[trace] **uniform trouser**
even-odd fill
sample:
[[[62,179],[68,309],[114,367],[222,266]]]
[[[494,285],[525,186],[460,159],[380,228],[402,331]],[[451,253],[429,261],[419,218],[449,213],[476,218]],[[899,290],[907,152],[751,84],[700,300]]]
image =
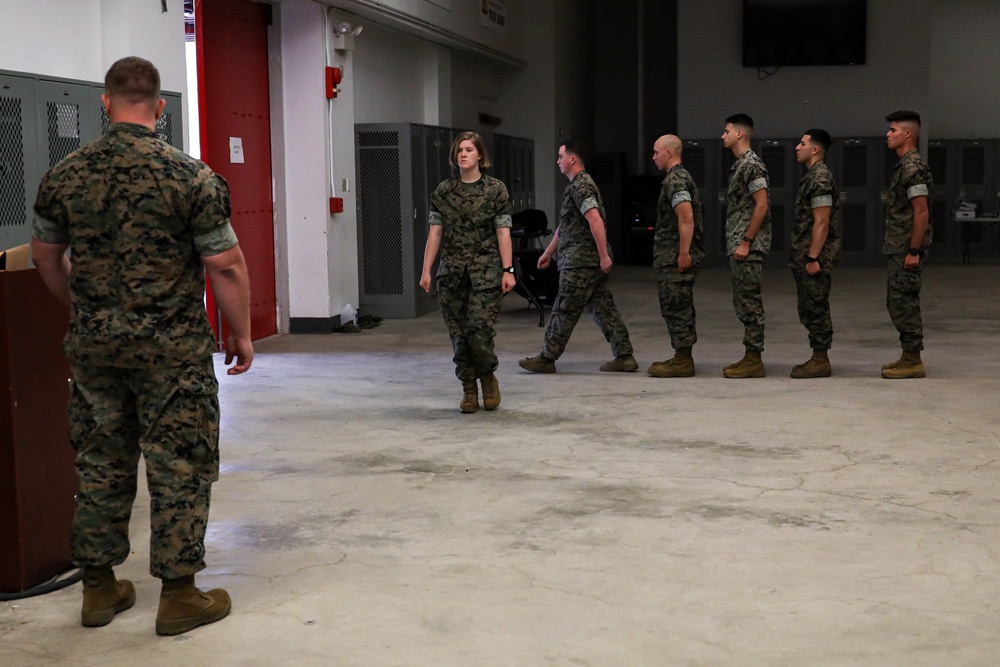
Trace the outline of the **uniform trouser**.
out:
[[[743,343],[747,351],[762,352],[764,348],[764,332],[765,316],[761,293],[762,275],[762,261],[739,261],[731,257],[730,262],[732,278],[734,311],[745,327]]]
[[[219,472],[218,436],[219,424],[218,388],[211,357],[185,366],[150,369],[111,368],[75,365],[69,406],[70,440],[76,452],[76,468],[79,485],[71,538],[73,560],[79,567],[117,565],[125,561],[130,551],[128,527],[137,487],[137,467],[140,454],[144,457],[150,500],[150,573],[157,578],[175,578],[190,575],[204,569],[204,539],[209,511],[211,487]]]
[[[449,274],[438,277],[438,296],[439,306],[452,343],[457,376],[463,383],[492,374],[498,368],[498,360],[494,350],[495,326],[498,320],[502,294],[499,280],[494,288],[475,291],[467,270],[457,275]]]
[[[657,268],[657,277],[660,312],[667,325],[671,341],[671,345],[675,349],[693,346],[697,342],[696,325],[696,315],[693,297],[693,287],[699,268],[695,267],[681,273],[674,264]]]
[[[832,345],[833,330],[830,309],[831,276],[829,272],[823,271],[814,275],[809,275],[804,268],[797,268],[792,270],[797,290],[797,308],[800,323],[807,329],[810,346],[813,350],[829,350]]]
[[[611,346],[615,357],[634,353],[628,331],[616,306],[608,284],[610,276],[597,267],[561,269],[558,291],[554,301],[550,318],[545,334],[545,341],[541,352],[545,357],[555,360],[561,356],[576,325],[584,310],[588,312]]]
[[[922,283],[923,255],[919,265],[911,269],[904,268],[905,254],[888,256],[887,307],[890,317],[898,332],[902,350],[906,352],[918,352],[924,349],[920,294]]]

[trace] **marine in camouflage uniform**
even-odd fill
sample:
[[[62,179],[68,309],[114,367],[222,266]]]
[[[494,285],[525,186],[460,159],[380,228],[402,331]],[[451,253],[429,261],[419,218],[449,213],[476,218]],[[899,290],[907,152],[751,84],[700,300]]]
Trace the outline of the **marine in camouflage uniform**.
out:
[[[832,347],[833,329],[830,311],[831,270],[838,265],[841,249],[839,192],[834,178],[824,161],[819,160],[809,168],[801,178],[794,205],[794,219],[789,263],[796,283],[799,321],[808,331],[810,347],[815,351],[827,351]],[[814,258],[818,260],[819,271],[813,275],[809,274],[806,267],[810,254],[815,220],[814,209],[830,207],[826,239],[819,254]]]
[[[733,256],[747,234],[755,206],[753,195],[756,191],[769,189],[767,170],[763,162],[752,149],[747,148],[731,167],[727,195],[726,244],[732,274],[733,304],[735,312],[745,328],[743,343],[746,350],[760,354],[764,348],[764,334],[765,316],[761,293],[762,273],[762,262],[771,245],[771,226],[769,209],[760,228],[750,243],[749,256],[744,260],[738,260]]]
[[[653,265],[657,271],[659,300],[661,314],[667,324],[672,346],[675,350],[692,347],[697,341],[695,308],[693,298],[693,286],[705,255],[703,236],[703,212],[698,189],[691,175],[681,163],[669,169],[663,181],[657,205],[657,216],[653,247]],[[683,272],[678,269],[678,257],[681,246],[681,239],[678,216],[674,208],[685,202],[690,203],[692,209],[694,228],[689,250],[691,267]]]
[[[917,197],[929,198],[933,185],[931,172],[928,164],[914,149],[905,153],[892,171],[885,208],[885,230],[883,252],[888,258],[887,309],[898,332],[902,350],[911,353],[918,353],[924,349],[920,294],[922,283],[923,261],[927,256],[932,240],[933,227],[928,224],[921,243],[914,250],[921,261],[911,269],[903,266],[910,247],[914,214],[911,200]]]
[[[460,178],[451,178],[439,184],[432,194],[429,219],[430,225],[441,225],[443,236],[441,257],[436,275],[439,306],[452,343],[457,377],[465,383],[489,376],[498,368],[498,360],[494,350],[495,326],[498,320],[503,293],[501,287],[502,268],[496,228],[511,228],[511,205],[507,189],[500,180],[484,174],[475,183],[464,183]]]
[[[602,370],[636,370],[632,347],[627,329],[615,304],[609,285],[609,274],[602,270],[600,255],[586,213],[596,208],[604,225],[607,219],[601,195],[592,177],[582,168],[573,177],[564,191],[556,237],[559,278],[559,284],[540,354],[549,364],[560,358],[582,313],[586,310],[611,346],[616,359],[602,365]],[[531,370],[526,364],[529,360],[522,360],[521,367]],[[607,255],[611,257],[611,247],[607,244]]]
[[[216,255],[238,244],[230,223],[230,204],[226,183],[206,166],[164,143],[147,126],[115,122],[106,135],[67,157],[43,177],[37,196],[32,236],[47,244],[68,244],[73,259],[69,285],[73,313],[63,349],[74,364],[70,403],[71,443],[75,449],[79,488],[72,532],[73,562],[82,567],[122,564],[129,554],[128,524],[135,497],[139,454],[145,457],[151,505],[150,573],[166,580],[194,574],[204,568],[204,541],[212,484],[218,477],[219,406],[212,357],[215,346],[203,303],[205,280],[200,255]]]

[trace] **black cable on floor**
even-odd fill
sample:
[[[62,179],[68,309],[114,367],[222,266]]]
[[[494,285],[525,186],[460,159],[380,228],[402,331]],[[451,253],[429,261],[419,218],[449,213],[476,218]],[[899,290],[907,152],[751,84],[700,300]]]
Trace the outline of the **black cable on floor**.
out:
[[[63,589],[80,581],[83,576],[83,569],[78,569],[65,578],[60,579],[60,575],[55,576],[44,582],[22,592],[14,593],[6,593],[0,592],[0,601],[9,601],[27,598],[45,594]]]

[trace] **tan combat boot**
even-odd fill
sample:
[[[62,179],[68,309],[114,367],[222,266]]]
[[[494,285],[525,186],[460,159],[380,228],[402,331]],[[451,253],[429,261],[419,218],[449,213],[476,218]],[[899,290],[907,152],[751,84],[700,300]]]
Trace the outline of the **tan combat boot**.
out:
[[[890,379],[925,378],[925,371],[919,351],[913,352],[908,352],[904,351],[900,359],[887,365],[883,366],[881,374],[883,378]]]
[[[754,378],[761,378],[765,377],[765,368],[761,358],[760,352],[747,350],[744,357],[739,361],[724,368],[723,372],[724,377],[733,379]]]
[[[600,365],[599,370],[605,372],[633,372],[638,370],[638,364],[634,356],[630,354],[616,356],[613,360],[604,363]]]
[[[692,356],[691,347],[677,348],[673,357],[663,362],[654,362],[647,371],[648,376],[665,378],[684,377],[693,377],[695,374],[695,368]]]
[[[501,397],[499,389],[498,381],[494,373],[479,379],[482,386],[483,406],[488,411],[495,410],[499,405],[501,401]]]
[[[478,397],[478,386],[475,380],[463,381],[463,398],[460,404],[460,413],[473,413],[477,412],[479,408]]]
[[[85,567],[83,577],[83,599],[81,617],[81,624],[86,627],[98,627],[108,625],[116,614],[132,607],[136,600],[134,585],[128,580],[116,580],[111,566]]]
[[[518,361],[520,367],[528,371],[536,373],[556,373],[555,361],[546,357],[542,353],[532,357],[526,357]]]
[[[818,349],[814,349],[811,358],[804,363],[794,366],[790,374],[790,378],[801,379],[829,377],[832,373],[832,369],[829,360],[827,350]]]
[[[160,635],[175,635],[184,633],[200,626],[212,623],[225,618],[231,612],[231,598],[225,590],[219,588],[204,592],[195,587],[193,575],[174,579],[163,579],[163,583],[156,622],[156,633]]]

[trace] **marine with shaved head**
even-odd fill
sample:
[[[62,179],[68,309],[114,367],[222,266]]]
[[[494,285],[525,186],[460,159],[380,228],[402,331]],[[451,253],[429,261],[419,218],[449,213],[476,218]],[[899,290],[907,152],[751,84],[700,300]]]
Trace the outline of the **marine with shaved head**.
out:
[[[682,163],[683,144],[677,136],[669,134],[656,139],[653,149],[653,161],[659,169],[666,172],[657,206],[657,218],[654,236],[653,262],[656,269],[661,314],[666,322],[674,352],[674,357],[661,362],[654,362],[647,371],[650,376],[666,378],[695,376],[692,348],[697,340],[693,291],[695,279],[705,255],[703,240],[703,214],[698,189],[693,179]]]
[[[932,187],[932,178],[929,166],[917,151],[921,122],[919,114],[913,111],[898,111],[885,116],[890,125],[887,135],[887,147],[901,157],[892,172],[885,205],[885,225],[883,253],[888,256],[887,306],[891,318],[898,331],[902,350],[901,358],[882,367],[882,377],[890,379],[919,378],[926,377],[920,353],[924,346],[920,300],[923,264],[931,242],[932,228],[929,224],[929,198]]]

